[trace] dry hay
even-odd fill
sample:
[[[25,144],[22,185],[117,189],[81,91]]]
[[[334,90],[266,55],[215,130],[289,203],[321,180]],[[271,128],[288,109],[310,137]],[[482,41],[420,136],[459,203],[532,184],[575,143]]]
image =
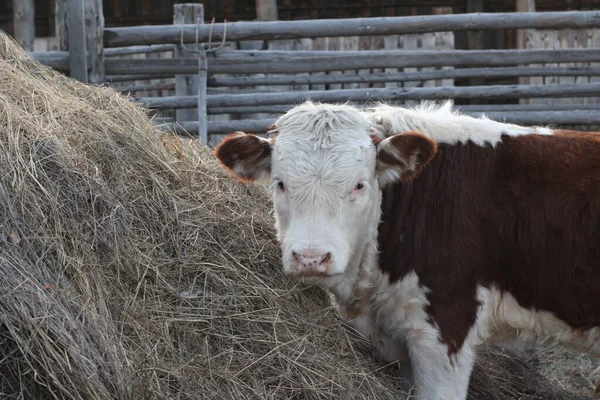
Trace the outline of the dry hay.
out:
[[[321,290],[303,288],[281,275],[278,265],[279,249],[275,242],[268,194],[264,190],[234,183],[222,173],[207,150],[195,143],[159,132],[142,109],[110,89],[84,86],[30,60],[9,38],[0,32],[0,377],[0,397],[26,399],[262,399],[397,398],[400,382],[393,367],[382,368],[369,357],[368,346],[339,325]],[[487,353],[477,367],[473,398],[512,398],[562,398],[526,361],[501,353]]]

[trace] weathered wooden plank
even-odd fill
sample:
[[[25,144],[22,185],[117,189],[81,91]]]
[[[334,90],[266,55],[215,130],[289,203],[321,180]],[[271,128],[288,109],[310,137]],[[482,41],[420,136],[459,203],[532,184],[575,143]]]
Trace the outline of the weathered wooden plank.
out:
[[[85,35],[87,54],[87,60],[89,69],[88,76],[88,82],[96,84],[103,83],[105,75],[104,64],[103,39],[104,27],[104,20],[102,0],[81,0],[84,4],[84,13]]]
[[[440,57],[473,55],[510,56],[520,57],[531,55],[537,59],[540,53],[550,57],[553,52],[558,51],[556,58],[562,58],[568,55],[574,57],[600,50],[600,48],[586,49],[558,49],[554,48],[536,49],[512,49],[504,50],[488,49],[484,50],[424,49],[414,47],[414,49],[384,50],[361,50],[357,51],[351,50],[316,51],[312,50],[239,50],[218,52],[215,56],[215,60],[228,60],[237,59],[249,63],[260,63],[266,61],[282,61],[289,60],[295,57],[300,58],[319,58],[326,59],[334,57],[336,62],[349,58],[357,57],[365,59],[372,57],[380,57],[385,56],[393,58],[420,56],[431,56],[439,53]],[[549,62],[555,59],[551,57]],[[516,60],[513,64],[519,64]]]
[[[67,41],[69,53],[69,75],[74,78],[82,82],[88,82],[88,69],[87,48],[86,31],[83,0],[64,0],[66,3],[66,10]]]
[[[159,90],[171,89],[175,89],[175,84],[166,82],[156,82],[158,83],[142,84],[136,84],[124,86],[111,86],[115,90],[124,93],[132,93],[144,91]]]
[[[209,60],[208,67],[209,73],[231,73],[235,74],[258,73],[284,73],[313,72],[370,68],[385,68],[463,66],[475,67],[480,66],[499,66],[545,62],[563,63],[568,62],[583,62],[600,61],[600,48],[596,49],[520,50],[426,51],[366,51],[348,54],[316,56],[290,55],[260,56],[253,59],[249,57],[242,62],[235,58],[214,58]],[[194,73],[197,69],[197,60],[193,58],[175,58],[171,59],[142,60],[128,59],[109,59],[105,60],[107,74],[130,74],[134,71],[141,74],[168,73]]]
[[[181,96],[189,95],[198,96],[198,54],[187,51],[186,48],[196,52],[201,49],[195,44],[189,44],[184,47],[180,46],[175,46],[174,57],[192,57],[196,59],[196,70],[189,75],[177,75],[175,78],[176,95]],[[179,28],[185,24],[203,24],[204,20],[204,10],[202,4],[195,4],[185,3],[183,4],[175,4],[174,8],[173,25]],[[177,109],[176,116],[177,121],[187,121],[198,120],[198,108],[192,108],[190,109]]]
[[[495,68],[475,68],[409,73],[358,75],[329,76],[325,75],[292,76],[242,77],[211,77],[208,82],[212,86],[243,86],[266,85],[295,84],[315,84],[365,82],[380,82],[418,80],[459,78],[472,76],[470,74],[488,77],[547,76],[576,76],[581,75],[598,76],[600,72],[600,67],[515,67]],[[105,60],[109,75],[107,79],[111,81],[172,77],[177,72],[197,72],[197,59],[189,58],[179,59]],[[68,52],[33,52],[29,54],[43,64],[61,70],[68,70]],[[222,73],[230,68],[218,64],[218,59],[210,60],[209,72],[216,73]],[[592,50],[594,54],[579,59],[600,59],[600,52],[594,49],[583,49],[584,52]],[[148,73],[139,71],[145,65],[153,71],[161,71],[157,73]],[[577,52],[560,60],[574,59],[578,57]],[[547,54],[541,53],[536,59],[544,58]],[[546,52],[554,52],[549,50],[542,50]]]
[[[600,76],[600,67],[506,67],[488,68],[479,68],[456,69],[427,71],[423,72],[383,73],[364,75],[359,74],[338,76],[318,75],[284,75],[261,77],[230,77],[214,76],[209,78],[209,85],[213,87],[273,85],[291,85],[314,84],[347,83],[394,82],[417,81],[468,78],[474,76],[488,78],[534,76]]]
[[[600,11],[570,11],[562,12],[463,14],[396,17],[316,20],[255,22],[236,22],[227,24],[227,40],[264,40],[287,39],[340,36],[389,35],[449,31],[458,31],[484,29],[553,28],[575,28],[600,27]],[[144,26],[109,28],[105,29],[105,47],[152,44],[178,43],[180,39],[180,27],[171,25],[155,25],[153,26]],[[184,29],[183,37],[185,42],[196,42],[196,26],[187,24]],[[223,37],[225,24],[215,24],[213,28],[213,37]],[[207,41],[210,27],[205,25],[199,32],[199,41]]]
[[[282,114],[286,112],[291,109],[295,105],[289,104],[287,105],[272,105],[262,106],[258,105],[252,106],[242,106],[220,107],[208,107],[208,114],[229,114],[227,113],[244,114],[260,113],[271,114]]]
[[[107,57],[121,56],[125,55],[138,54],[153,53],[158,52],[173,51],[176,45],[170,44],[162,44],[160,45],[131,46],[115,48],[109,48],[104,50],[104,56]]]
[[[208,122],[208,134],[219,134],[228,133],[240,130],[247,132],[261,133],[265,133],[270,125],[275,121],[272,117],[271,119],[243,120],[213,121]],[[187,133],[197,135],[199,127],[197,121],[185,121],[178,123],[173,123],[163,122],[159,124],[162,128],[172,130],[180,134]]]
[[[536,112],[506,112],[486,113],[487,117],[497,120],[513,123],[527,125],[587,125],[600,124],[600,114],[593,111],[538,111]],[[268,129],[275,119],[250,120],[242,120],[210,122],[208,126],[208,132],[211,134],[225,134],[237,131],[242,131],[250,133],[265,133]],[[181,128],[174,124],[164,123],[160,125],[166,129],[171,129],[183,134],[186,131],[191,134],[196,134],[198,129],[198,123],[194,121],[181,124]],[[477,116],[482,113],[474,112],[469,115]]]
[[[107,75],[105,78],[107,82],[120,82],[125,81],[146,80],[161,79],[170,78],[174,78],[174,74],[170,74],[151,74],[129,75]]]
[[[69,52],[65,51],[50,51],[48,52],[33,52],[27,53],[32,57],[42,64],[63,72],[69,70]]]
[[[207,126],[208,121],[207,102],[208,95],[207,92],[207,72],[206,63],[204,63],[198,73],[197,99],[197,107],[198,135],[202,143],[207,144],[208,142],[208,134],[209,134]]]
[[[67,7],[66,0],[55,0],[55,15],[54,13],[55,36],[57,40],[58,48],[59,51],[68,51],[68,47],[67,40],[68,42],[67,34],[66,17]]]
[[[514,111],[567,111],[600,110],[600,104],[570,103],[572,104],[505,104],[499,105],[495,104],[487,105],[466,105],[454,106],[458,109],[469,112],[487,112]],[[577,99],[583,102],[584,99]]]
[[[35,37],[35,11],[34,0],[12,0],[13,8],[13,36],[17,43],[23,47],[27,51],[33,51],[33,44]]]
[[[359,89],[297,92],[253,94],[225,94],[208,96],[207,107],[225,107],[236,106],[293,104],[310,99],[315,101],[332,102],[358,101],[397,100],[439,99],[471,98],[475,99],[537,97],[559,97],[596,96],[600,91],[600,83],[591,83],[583,85],[503,85],[467,87],[398,88]],[[137,100],[153,108],[190,108],[195,106],[197,98],[193,96],[174,96],[158,98],[141,98]]]
[[[458,105],[454,107],[458,110],[471,113],[480,112],[521,111],[555,111],[568,110],[572,111],[593,110],[600,110],[600,104],[579,104],[555,104],[543,105],[539,104],[531,105],[514,104],[492,105]],[[292,103],[287,105],[248,106],[215,107],[211,107],[207,110],[212,114],[229,113],[247,113],[260,112],[272,114],[283,114],[295,106]]]

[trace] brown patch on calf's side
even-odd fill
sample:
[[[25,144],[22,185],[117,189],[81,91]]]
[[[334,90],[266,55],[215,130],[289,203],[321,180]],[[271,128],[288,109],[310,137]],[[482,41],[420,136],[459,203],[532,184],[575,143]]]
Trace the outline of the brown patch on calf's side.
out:
[[[257,136],[240,132],[235,132],[225,138],[214,150],[214,154],[224,168],[241,180],[245,182],[253,182],[258,179],[264,174],[270,172],[271,148],[271,141],[257,137]]]
[[[503,209],[497,206],[493,216],[498,222],[496,227],[487,227],[496,232],[497,242],[512,237],[517,238],[510,248],[494,249],[498,258],[496,276],[489,278],[499,281],[500,289],[510,292],[523,307],[549,311],[575,328],[587,328],[600,325],[600,298],[598,291],[600,275],[600,140],[588,133],[578,134],[572,131],[568,135],[540,136],[536,135],[519,137],[504,141],[506,150],[499,154],[497,162],[499,166],[494,188],[494,194],[497,202],[504,205]],[[508,273],[519,281],[499,280]],[[529,288],[519,282],[532,282]]]
[[[595,140],[600,140],[600,132],[587,132],[568,130],[554,130],[553,135],[562,137],[571,138],[583,138]]]
[[[600,325],[600,298],[597,294],[600,277],[600,141],[585,135],[572,134],[566,135],[531,135],[515,137],[504,136],[496,146],[478,146],[471,142],[455,145],[439,144],[437,155],[414,181],[389,185],[383,189],[382,214],[379,230],[380,268],[394,283],[412,271],[417,274],[420,284],[429,289],[427,313],[440,330],[442,341],[448,345],[451,354],[460,350],[469,331],[475,322],[479,303],[476,296],[478,286],[497,288],[512,295],[522,307],[551,313],[575,328],[587,328]]]

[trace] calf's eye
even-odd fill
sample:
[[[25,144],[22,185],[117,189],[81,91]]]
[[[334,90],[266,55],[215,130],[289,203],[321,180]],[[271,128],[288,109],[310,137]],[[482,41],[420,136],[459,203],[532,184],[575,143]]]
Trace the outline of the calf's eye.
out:
[[[363,189],[364,188],[364,184],[362,183],[358,183],[355,188],[356,191],[359,191]]]
[[[281,191],[285,191],[285,187],[283,182],[279,181],[278,184],[278,186]]]

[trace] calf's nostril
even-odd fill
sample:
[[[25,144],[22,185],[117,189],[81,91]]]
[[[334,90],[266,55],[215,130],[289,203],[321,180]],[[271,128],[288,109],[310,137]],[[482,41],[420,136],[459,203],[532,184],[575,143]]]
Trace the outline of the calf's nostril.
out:
[[[329,262],[331,258],[331,253],[327,253],[320,262],[320,264],[324,264]]]

